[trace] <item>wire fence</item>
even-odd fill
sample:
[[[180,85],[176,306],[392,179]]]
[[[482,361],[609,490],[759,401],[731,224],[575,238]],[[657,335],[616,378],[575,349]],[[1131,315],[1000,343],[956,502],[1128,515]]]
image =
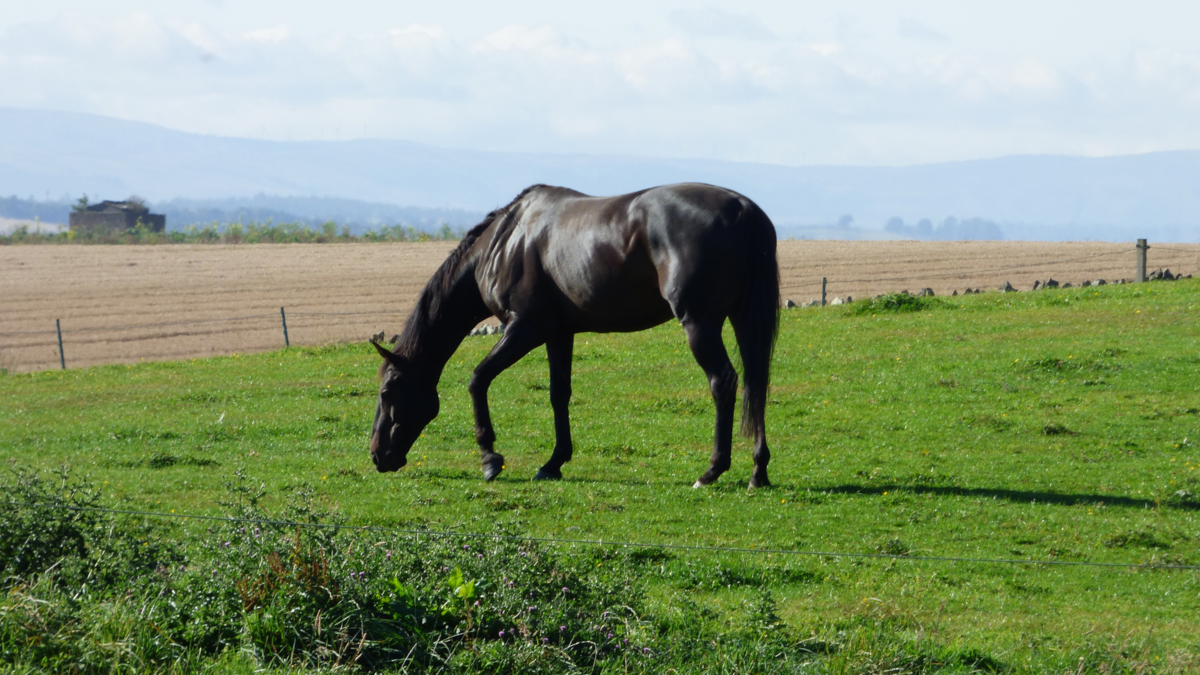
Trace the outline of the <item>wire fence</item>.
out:
[[[837,279],[841,284],[864,283],[897,282],[936,279],[952,278],[1019,270],[1065,264],[1120,254],[1129,254],[1136,249],[1128,249],[1072,258],[1049,261],[1042,261],[1018,265],[975,270],[928,274],[900,277],[876,277],[860,279]],[[781,285],[781,290],[820,287],[822,282],[817,281],[801,284],[795,284]],[[1192,254],[1196,251],[1187,251]]]
[[[601,546],[720,553],[861,559],[883,559],[900,561],[995,564],[1000,565],[1051,566],[1157,570],[1200,570],[1200,565],[1165,563],[1119,563],[1084,561],[1034,560],[953,556],[938,556],[879,553],[865,553],[764,548],[708,546],[682,544],[545,537],[491,533],[459,532],[377,526],[304,522],[134,510],[16,502],[7,502],[6,506],[57,510],[84,511],[144,517],[224,522],[244,524],[286,526],[292,528],[344,529],[349,531],[388,533],[419,537],[474,539],[493,539],[561,545]]]
[[[274,320],[280,332],[280,347],[290,347],[286,310],[282,306],[279,312],[249,314],[233,317],[105,326],[64,327],[56,324],[56,329],[0,331],[0,338],[16,338],[0,344],[3,349],[26,349],[57,346],[60,366],[66,370],[64,347],[119,343],[226,335],[231,331],[226,329],[205,331],[185,330],[190,327],[228,325],[249,321]],[[977,269],[904,275],[851,278],[827,278],[782,284],[781,291],[794,291],[819,288],[824,301],[827,286],[845,287],[862,284],[871,285],[962,278],[973,278],[1007,272],[1041,269],[1050,270],[1058,266],[1135,253],[1143,256],[1148,248],[1169,253],[1194,255],[1200,265],[1200,250],[1167,245],[1155,245],[1147,248],[1136,247],[1052,260],[1045,260]],[[396,316],[396,311],[292,311],[292,317],[313,317]],[[162,329],[181,329],[168,334],[132,335],[127,333]],[[248,330],[264,331],[270,328],[265,324]],[[55,334],[58,341],[38,339]],[[81,336],[64,341],[64,336]],[[85,335],[96,336],[88,340]]]

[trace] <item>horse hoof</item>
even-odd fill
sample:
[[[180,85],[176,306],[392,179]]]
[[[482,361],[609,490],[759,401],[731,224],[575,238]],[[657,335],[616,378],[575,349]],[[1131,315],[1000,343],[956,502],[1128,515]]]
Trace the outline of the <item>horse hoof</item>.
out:
[[[706,486],[705,485],[705,484],[699,480],[698,480],[692,485],[693,489],[698,489]]]
[[[560,471],[550,471],[543,467],[537,473],[534,478],[535,481],[546,480],[562,480],[562,475]]]
[[[504,468],[504,459],[501,455],[493,454],[492,457],[484,461],[482,467],[485,481],[491,482],[501,473]]]
[[[765,479],[759,480],[752,478],[749,482],[749,488],[763,488],[770,487],[771,485],[770,481]]]

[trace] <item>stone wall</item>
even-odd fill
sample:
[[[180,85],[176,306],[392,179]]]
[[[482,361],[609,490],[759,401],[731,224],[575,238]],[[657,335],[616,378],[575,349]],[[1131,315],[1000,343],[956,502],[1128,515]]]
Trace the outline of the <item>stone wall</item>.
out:
[[[165,228],[165,216],[160,214],[143,213],[139,215],[131,212],[111,211],[107,212],[72,212],[69,217],[69,226],[72,231],[79,232],[123,231],[135,227],[139,219],[148,230],[154,232],[163,232]]]

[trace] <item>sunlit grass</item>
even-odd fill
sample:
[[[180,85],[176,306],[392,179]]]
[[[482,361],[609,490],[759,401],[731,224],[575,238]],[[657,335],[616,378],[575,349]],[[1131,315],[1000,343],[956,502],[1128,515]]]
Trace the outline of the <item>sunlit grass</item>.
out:
[[[507,470],[495,483],[482,482],[465,382],[496,337],[469,338],[450,363],[441,382],[442,412],[414,448],[404,471],[379,476],[365,449],[375,401],[378,358],[365,343],[205,360],[6,375],[0,378],[0,454],[45,469],[66,462],[91,475],[114,505],[210,514],[234,468],[242,468],[280,495],[302,482],[316,486],[352,523],[488,531],[500,521],[532,536],[817,551],[1032,560],[1200,564],[1200,327],[1200,284],[1184,282],[942,298],[920,311],[856,313],[853,307],[784,311],[768,415],[773,488],[748,492],[749,441],[736,439],[733,469],[707,490],[689,487],[708,464],[713,404],[677,324],[631,335],[580,335],[575,348],[573,418],[576,454],[559,483],[530,482],[554,442],[545,353],[540,349],[502,375],[491,389],[492,411]],[[1194,571],[1160,571],[672,551],[645,566],[664,608],[686,596],[733,617],[758,587],[772,588],[784,620],[798,628],[886,615],[907,629],[986,651],[1011,665],[1047,663],[1048,652],[1081,654],[1135,643],[1147,659],[1200,652],[1200,584]]]

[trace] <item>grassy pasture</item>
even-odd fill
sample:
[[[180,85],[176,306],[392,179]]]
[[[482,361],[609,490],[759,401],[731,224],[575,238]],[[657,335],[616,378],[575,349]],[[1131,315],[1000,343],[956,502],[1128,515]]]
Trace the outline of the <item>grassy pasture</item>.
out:
[[[489,533],[497,522],[531,536],[835,552],[1121,563],[1200,564],[1200,283],[1191,281],[937,299],[915,312],[857,304],[783,312],[768,414],[773,488],[748,492],[749,443],[737,440],[733,468],[715,487],[692,490],[711,449],[712,407],[705,381],[675,324],[631,335],[580,335],[575,347],[573,417],[575,456],[558,484],[529,481],[549,453],[553,435],[544,349],[532,354],[500,377],[491,389],[492,411],[507,469],[495,483],[481,482],[466,380],[496,338],[468,338],[441,380],[442,410],[397,474],[375,475],[365,448],[374,407],[378,357],[363,343],[210,359],[0,376],[0,455],[47,470],[65,463],[92,477],[109,505],[181,513],[217,513],[224,482],[240,468],[280,497],[307,483],[351,523]],[[639,557],[653,606],[665,612],[685,601],[700,604],[711,626],[735,625],[765,588],[791,631],[827,638],[855,622],[873,621],[895,634],[986,654],[988,667],[1034,672],[1105,667],[1186,672],[1200,666],[1200,572],[668,551]],[[164,526],[184,539],[204,526],[181,522]]]

